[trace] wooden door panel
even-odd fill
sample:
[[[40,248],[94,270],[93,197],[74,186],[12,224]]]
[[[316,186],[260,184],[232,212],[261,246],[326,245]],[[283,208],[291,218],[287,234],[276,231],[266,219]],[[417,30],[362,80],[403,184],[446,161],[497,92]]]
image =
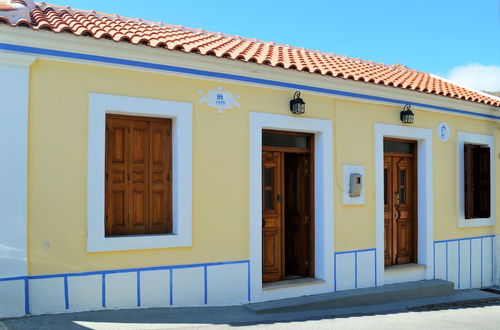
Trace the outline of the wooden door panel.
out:
[[[283,275],[283,257],[282,259],[283,243],[282,194],[282,173],[283,153],[274,151],[263,151],[262,157],[263,165],[262,185],[263,195],[262,199],[263,219],[262,230],[263,234],[262,238],[263,244],[262,248],[263,252],[263,282],[267,282],[280,280]]]
[[[385,156],[384,159],[384,238],[385,236],[384,245],[384,260],[385,266],[390,266],[392,263],[392,256],[393,252],[392,243],[392,220],[393,215],[392,208],[393,203],[392,180],[392,157]]]
[[[416,174],[415,159],[414,155],[405,156],[392,153],[384,155],[384,236],[385,249],[384,257],[386,266],[416,262],[416,212],[416,182],[415,178]]]

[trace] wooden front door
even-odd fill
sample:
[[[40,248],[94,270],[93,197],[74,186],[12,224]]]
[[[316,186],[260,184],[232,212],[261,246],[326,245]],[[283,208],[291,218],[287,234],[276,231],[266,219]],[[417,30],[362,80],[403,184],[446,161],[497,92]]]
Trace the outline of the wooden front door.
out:
[[[311,262],[313,254],[312,227],[313,216],[312,203],[312,180],[310,142],[298,146],[292,144],[298,141],[290,141],[289,136],[277,132],[276,136],[272,136],[270,144],[277,142],[273,145],[263,145],[262,163],[262,248],[263,282],[270,282],[301,277],[314,276]],[[306,135],[300,135],[299,139],[303,138],[312,139]],[[293,145],[287,145],[288,141]]]
[[[417,182],[416,171],[416,159],[415,155],[416,143],[409,141],[393,141],[389,140],[384,143],[385,150],[384,155],[384,206],[385,266],[413,263],[417,263],[417,223],[416,206],[417,202],[416,193],[416,186]]]

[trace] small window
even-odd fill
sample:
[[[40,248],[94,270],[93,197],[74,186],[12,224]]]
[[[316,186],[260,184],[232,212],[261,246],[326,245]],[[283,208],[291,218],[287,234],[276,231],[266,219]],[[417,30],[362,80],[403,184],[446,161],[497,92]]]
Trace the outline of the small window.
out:
[[[105,223],[105,236],[116,236],[172,233],[172,187],[171,182],[172,160],[171,119],[127,116],[107,114],[106,119],[106,138]]]
[[[491,207],[490,203],[491,199],[490,152],[490,147],[464,143],[464,193],[465,219],[484,218],[489,218],[491,215]]]

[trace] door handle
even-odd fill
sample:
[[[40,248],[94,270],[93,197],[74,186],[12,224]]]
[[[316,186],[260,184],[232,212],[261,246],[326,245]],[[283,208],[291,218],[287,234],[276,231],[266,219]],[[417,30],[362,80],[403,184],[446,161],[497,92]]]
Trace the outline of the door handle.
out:
[[[280,194],[278,196],[277,194],[277,199],[280,203],[282,200],[282,195]]]

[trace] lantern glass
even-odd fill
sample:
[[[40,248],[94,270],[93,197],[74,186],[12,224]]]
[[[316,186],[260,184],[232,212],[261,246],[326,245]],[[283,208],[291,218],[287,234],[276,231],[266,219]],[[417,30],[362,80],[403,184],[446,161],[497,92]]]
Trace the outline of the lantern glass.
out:
[[[290,102],[290,109],[293,114],[303,114],[305,111],[305,103],[300,97],[300,92],[297,91],[294,96],[294,97]]]
[[[408,124],[412,124],[414,120],[414,113],[410,110],[411,106],[409,105],[405,105],[404,109],[400,114],[400,119],[402,122],[403,123]]]

